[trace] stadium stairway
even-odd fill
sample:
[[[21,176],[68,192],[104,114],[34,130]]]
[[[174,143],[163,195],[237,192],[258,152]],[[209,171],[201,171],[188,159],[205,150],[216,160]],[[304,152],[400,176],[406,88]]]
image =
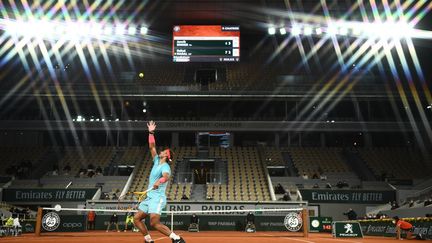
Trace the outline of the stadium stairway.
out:
[[[192,192],[190,198],[190,200],[199,201],[205,201],[206,199],[206,185],[204,184],[194,184]]]
[[[125,152],[125,149],[118,148],[114,150],[114,155],[113,157],[108,165],[108,175],[118,175],[118,165],[119,165],[121,161],[120,161],[123,156]]]
[[[349,149],[343,149],[341,152],[341,156],[345,161],[348,166],[354,171],[361,180],[370,181],[375,181],[376,179],[374,175],[371,170],[367,167],[365,162],[360,158],[356,152],[348,150]]]
[[[419,191],[424,190],[428,188],[432,188],[432,178],[428,178],[430,179],[423,180],[420,182],[415,184],[415,188],[414,186],[413,190],[417,190]]]
[[[368,215],[372,214],[370,215],[375,215],[381,212],[382,211],[389,210],[391,209],[391,205],[387,203],[388,204],[384,204],[373,207],[367,207],[366,210],[366,214]]]
[[[264,176],[268,178],[269,178],[269,180],[265,180],[264,184],[266,185],[270,198],[269,200],[276,200],[275,193],[274,195],[273,188],[274,188],[272,182],[270,178],[269,173],[266,167],[265,158],[265,153],[263,147],[258,147],[258,154],[260,162],[260,166],[261,168],[264,172]]]
[[[228,176],[227,169],[227,162],[222,160],[221,160],[217,162],[215,168],[215,173],[220,173],[221,175],[221,181],[218,183],[225,184],[227,183],[227,174]]]
[[[294,164],[290,155],[289,156],[289,152],[282,152],[282,156],[286,164],[286,169],[288,173],[288,176],[293,176],[291,177],[299,176],[299,174],[297,168],[295,168]]]
[[[176,166],[175,170],[176,172],[174,175],[173,182],[178,183],[191,182],[189,181],[185,181],[185,177],[189,171],[188,169],[187,162],[186,160],[179,160],[181,161],[177,161],[175,166]]]

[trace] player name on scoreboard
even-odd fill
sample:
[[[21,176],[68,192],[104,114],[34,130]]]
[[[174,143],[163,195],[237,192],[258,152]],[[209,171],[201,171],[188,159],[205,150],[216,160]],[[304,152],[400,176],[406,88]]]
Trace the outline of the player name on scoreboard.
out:
[[[237,26],[174,26],[173,43],[173,60],[176,62],[236,62],[240,60],[240,37],[239,32],[240,28]]]

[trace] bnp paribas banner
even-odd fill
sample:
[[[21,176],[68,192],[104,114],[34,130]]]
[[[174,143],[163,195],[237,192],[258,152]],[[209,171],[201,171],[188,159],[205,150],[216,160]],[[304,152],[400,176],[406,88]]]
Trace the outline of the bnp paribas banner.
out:
[[[246,224],[246,215],[231,215],[229,218],[224,215],[201,215],[199,218],[199,226],[201,231],[208,230],[239,231],[244,231]],[[276,215],[268,216],[269,215],[263,216],[255,216],[255,226],[258,231],[290,231],[297,232],[301,230],[303,225],[302,221],[294,220],[292,224],[289,216],[274,216]],[[188,227],[191,222],[191,215],[175,215],[172,222],[174,230],[188,230]],[[97,214],[95,220],[95,230],[106,230],[110,220],[110,215],[101,215]],[[171,217],[167,215],[161,217],[161,223],[171,228]],[[125,220],[124,215],[119,215],[119,226],[120,230],[124,230]],[[145,223],[150,229],[149,220],[145,220]],[[113,225],[110,229],[114,229]]]
[[[91,199],[94,195],[98,189],[4,189],[3,192],[2,201],[11,202],[36,202],[41,201],[48,202],[81,201],[85,201]]]
[[[335,190],[327,189],[302,189],[300,190],[302,197],[302,199],[307,201],[310,203],[339,203],[362,204],[384,204],[395,200],[396,196],[395,191],[385,191],[363,190],[345,190],[333,189]]]
[[[269,212],[256,212],[255,215],[286,215],[287,211],[277,209],[298,209],[303,207],[301,203],[296,202],[292,203],[287,202],[281,203],[267,203],[243,202],[245,203],[237,202],[220,202],[216,203],[210,202],[206,203],[200,202],[192,202],[186,201],[184,202],[169,202],[163,211],[203,211],[202,213],[198,213],[198,215],[206,215],[210,214],[215,215],[233,216],[240,215],[246,215],[249,210],[253,211],[257,209],[269,209],[275,211]],[[103,209],[122,209],[135,208],[137,202],[125,201],[120,202],[116,201],[100,200],[95,201],[86,201],[86,208]],[[308,209],[318,215],[318,206],[309,206]],[[231,212],[233,211],[239,210],[242,212]],[[216,213],[212,211],[220,211]],[[210,213],[206,213],[207,210]],[[102,214],[100,211],[98,214]]]

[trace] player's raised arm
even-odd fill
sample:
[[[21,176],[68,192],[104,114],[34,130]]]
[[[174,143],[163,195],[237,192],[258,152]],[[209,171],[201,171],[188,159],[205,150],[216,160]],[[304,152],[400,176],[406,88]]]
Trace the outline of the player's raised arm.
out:
[[[156,128],[156,123],[153,121],[149,121],[147,124],[149,135],[148,140],[149,144],[149,148],[151,152],[152,158],[153,158],[157,155],[155,141],[154,132]]]

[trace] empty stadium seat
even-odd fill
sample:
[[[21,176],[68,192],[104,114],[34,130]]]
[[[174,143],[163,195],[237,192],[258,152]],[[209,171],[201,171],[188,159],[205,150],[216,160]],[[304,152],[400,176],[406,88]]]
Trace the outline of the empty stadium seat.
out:
[[[207,197],[217,201],[232,201],[236,200],[245,201],[266,201],[270,200],[270,195],[266,179],[265,169],[259,158],[258,149],[254,147],[233,147],[228,149],[217,147],[211,147],[209,151],[211,157],[218,157],[228,161],[228,184],[217,185],[207,184]]]

